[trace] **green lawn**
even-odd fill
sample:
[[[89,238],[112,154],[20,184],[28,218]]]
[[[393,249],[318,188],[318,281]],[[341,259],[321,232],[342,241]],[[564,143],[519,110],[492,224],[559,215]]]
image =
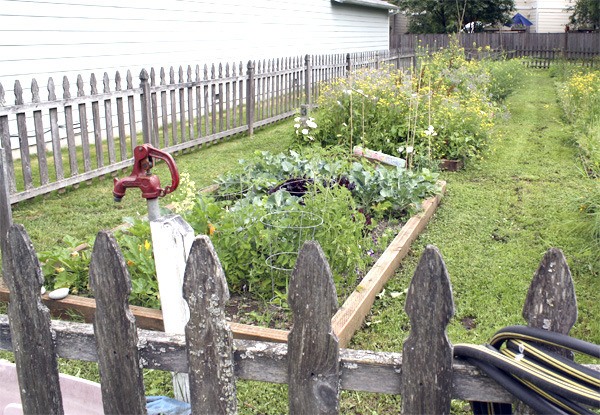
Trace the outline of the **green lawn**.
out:
[[[531,75],[524,74],[524,86],[505,102],[512,116],[498,122],[495,139],[490,150],[481,160],[470,162],[464,171],[441,175],[448,182],[447,193],[429,226],[413,245],[412,250],[375,304],[366,324],[355,336],[350,347],[386,351],[401,351],[403,339],[408,335],[409,321],[403,310],[405,298],[389,296],[390,291],[403,292],[407,287],[423,248],[428,244],[436,245],[444,257],[452,283],[457,312],[448,331],[452,343],[464,342],[485,343],[496,330],[506,325],[523,323],[521,312],[528,286],[546,250],[552,246],[562,249],[571,267],[579,304],[579,317],[572,335],[600,344],[600,305],[597,294],[600,290],[599,266],[585,238],[573,231],[577,216],[577,201],[597,184],[583,175],[570,139],[570,127],[562,122],[553,82],[546,71],[534,71]],[[106,179],[67,192],[19,204],[14,209],[14,221],[24,223],[37,249],[46,249],[54,245],[66,234],[85,240],[93,237],[98,229],[111,228],[121,223],[123,217],[146,213],[145,203],[136,190],[129,190],[121,205],[112,201],[112,180]],[[176,158],[180,171],[188,171],[200,187],[208,185],[212,179],[257,149],[278,152],[286,149],[291,142],[292,122],[286,122],[258,131],[253,138],[232,139]],[[287,394],[285,386],[240,382],[238,396],[240,414],[281,413],[287,409]],[[357,393],[343,393],[341,413],[373,414],[398,413],[399,397]],[[453,412],[460,413],[463,403],[455,402]],[[151,385],[153,394],[161,381],[157,380]],[[468,328],[462,323],[472,321]]]

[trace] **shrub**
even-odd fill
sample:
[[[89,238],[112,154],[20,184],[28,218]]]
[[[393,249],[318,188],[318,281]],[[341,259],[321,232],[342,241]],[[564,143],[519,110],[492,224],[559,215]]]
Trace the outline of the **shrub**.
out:
[[[437,160],[445,158],[465,160],[479,155],[486,147],[495,118],[502,109],[498,104],[517,86],[517,74],[522,68],[519,61],[482,61],[466,60],[463,49],[454,43],[452,46],[422,58],[415,76],[389,68],[359,70],[348,78],[338,79],[324,86],[318,101],[319,109],[315,116],[316,128],[299,137],[310,136],[310,140],[298,140],[318,143],[323,146],[342,144],[348,148],[358,145],[405,158],[409,167],[435,165]]]

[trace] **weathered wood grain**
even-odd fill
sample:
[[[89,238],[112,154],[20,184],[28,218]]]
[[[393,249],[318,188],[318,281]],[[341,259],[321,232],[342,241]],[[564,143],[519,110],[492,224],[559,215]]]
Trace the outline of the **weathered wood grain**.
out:
[[[134,317],[128,307],[128,297],[131,291],[131,282],[125,261],[113,236],[104,231],[98,233],[95,241],[90,264],[90,284],[96,299],[96,312],[93,326],[96,340],[104,410],[107,414],[146,414],[146,409],[143,381],[137,344],[138,340]]]
[[[256,87],[254,78],[255,72],[255,63],[250,60],[247,65],[246,93],[246,123],[248,127],[248,134],[252,137],[254,129],[255,105],[255,96],[256,92],[255,87]]]
[[[91,163],[91,159],[89,137],[87,114],[87,110],[86,103],[82,102],[83,103],[78,104],[79,118],[81,137],[83,157],[84,172],[88,172],[92,170]],[[81,75],[78,75],[77,82],[77,86],[78,90],[77,95],[81,97],[85,96],[83,85],[83,79]]]
[[[181,65],[178,72],[179,74],[179,82],[180,86],[178,86],[179,97],[179,127],[181,135],[181,142],[185,142],[188,141],[186,119],[185,88],[180,84],[184,84],[183,73],[183,69]]]
[[[64,105],[65,125],[69,158],[70,174],[71,177],[77,176],[78,172],[78,163],[74,130],[73,107],[72,105]],[[63,98],[68,101],[71,97],[70,90],[70,84],[67,76],[63,76]]]
[[[449,414],[451,397],[448,392],[452,387],[452,364],[453,358],[452,347],[447,337],[446,328],[454,313],[454,305],[449,277],[441,255],[437,249],[430,245],[425,248],[410,285],[405,305],[405,309],[410,319],[411,327],[410,333],[403,345],[402,390],[402,414]]]
[[[28,135],[27,128],[27,123],[26,112],[16,113],[17,127],[17,131],[18,135],[21,160],[22,172],[25,190],[33,189],[33,184]],[[19,81],[17,79],[14,86],[15,102],[18,106],[24,104],[23,97],[23,90]]]
[[[152,142],[153,131],[152,114],[152,108],[151,93],[149,81],[149,74],[144,68],[140,74],[140,85],[142,90],[142,94],[140,99],[142,118],[142,126],[143,142],[147,144]]]
[[[52,148],[52,152],[56,176],[56,180],[61,180],[64,178],[63,159],[62,161],[61,142],[58,121],[58,108],[54,107],[49,109],[49,114]],[[54,81],[51,76],[48,81],[47,87],[49,95],[48,96],[48,101],[57,101]]]
[[[158,108],[158,99],[156,91],[156,75],[155,70],[152,66],[150,74],[151,100],[151,106],[152,110],[151,113],[153,129],[152,130],[152,137],[151,141],[152,145],[156,148],[160,148],[162,147],[159,141],[159,131]]]
[[[122,96],[116,96],[117,114],[118,131],[119,139],[119,146],[120,154],[119,160],[122,161],[128,158],[127,149],[127,141],[124,104]],[[115,91],[122,91],[121,76],[118,70],[115,75]]]
[[[92,117],[94,140],[95,149],[96,157],[96,167],[99,168],[104,167],[104,157],[102,137],[102,131],[100,111],[99,104],[99,98],[92,101]],[[90,77],[91,95],[98,95],[97,82],[96,77],[93,72]]]
[[[345,390],[392,394],[401,394],[402,358],[401,353],[340,349],[340,363],[341,389]],[[287,344],[245,340],[234,340],[234,354],[236,378],[277,383],[287,383]],[[140,352],[140,364],[145,368],[186,373],[187,367],[185,336],[161,332],[142,330],[138,330],[138,348]],[[453,384],[452,397],[456,399],[496,402],[511,402],[513,397],[473,366],[460,361],[453,361]],[[78,323],[52,320],[52,328],[56,335],[56,349],[58,357],[88,361],[97,361],[97,355],[92,324]],[[0,314],[0,349],[12,351],[11,336],[7,317]],[[600,365],[585,365],[590,368],[600,372]]]
[[[46,154],[45,135],[44,127],[41,110],[33,111],[34,129],[36,141],[36,146],[39,172],[40,176],[40,181],[43,186],[49,183],[48,168],[47,158]],[[33,79],[31,84],[32,100],[33,103],[40,103],[39,88],[36,79]]]
[[[105,129],[106,138],[108,150],[108,159],[109,164],[114,164],[116,161],[116,154],[115,141],[113,127],[112,98],[111,100],[110,96],[110,80],[108,75],[109,74],[105,72],[103,76],[103,93],[109,95],[109,99],[104,99],[104,107]]]
[[[577,320],[577,302],[571,273],[566,260],[562,251],[556,248],[551,248],[545,254],[533,278],[528,291],[522,314],[529,326],[567,335]]]
[[[171,119],[172,139],[172,144],[174,145],[178,143],[177,112],[177,107],[176,92],[173,87],[170,91]],[[169,72],[169,84],[171,85],[175,84],[175,78],[174,69],[171,65]]]
[[[339,389],[340,373],[338,340],[331,327],[331,319],[337,309],[337,296],[332,274],[328,263],[318,243],[314,241],[308,241],[302,246],[290,280],[288,302],[293,315],[293,326],[288,337],[288,394],[290,414],[337,414],[339,410]]]
[[[7,270],[9,266],[7,262],[9,259],[8,250],[9,252],[8,239],[8,231],[13,222],[12,219],[12,211],[10,201],[10,189],[9,182],[7,178],[7,171],[6,154],[0,140],[0,250],[2,257],[2,270]],[[2,128],[0,124],[0,130]]]
[[[341,389],[346,390],[393,394],[401,394],[402,358],[401,353],[340,349]],[[278,383],[287,383],[287,345],[282,343],[271,343],[248,340],[234,340],[234,353],[236,376],[240,379],[244,379]],[[181,372],[187,372],[185,336],[146,330],[138,330],[138,347],[141,357],[140,364],[145,368]],[[513,400],[512,396],[473,366],[456,359],[453,364],[453,381],[452,398],[471,401],[509,402]],[[52,320],[52,328],[56,335],[56,350],[59,357],[89,361],[97,361],[96,345],[94,340],[93,327],[89,324]],[[11,336],[7,316],[0,315],[0,349],[12,351]],[[584,365],[589,368],[600,372],[600,365]]]
[[[161,92],[161,111],[162,129],[164,146],[166,147],[170,146],[169,129],[168,108],[167,95],[166,89]],[[165,81],[166,74],[164,68],[165,67],[161,67],[160,72],[160,85],[166,85],[166,79]]]
[[[190,310],[190,318],[185,328],[189,374],[190,397],[193,414],[236,414],[236,395],[233,356],[233,338],[230,329],[225,322],[225,305],[229,298],[229,293],[223,269],[210,240],[206,235],[197,236],[192,246],[187,263],[183,288],[183,293]]]
[[[568,334],[577,320],[578,313],[576,296],[571,273],[563,253],[560,249],[550,248],[545,254],[533,278],[528,290],[522,314],[529,326],[569,335]],[[534,414],[533,409],[520,402],[516,405],[515,414]],[[574,354],[567,349],[548,347],[552,351],[573,360]]]
[[[188,136],[190,140],[194,139],[196,137],[194,133],[194,98],[193,94],[195,89],[192,80],[192,71],[191,66],[188,65],[187,72],[187,82],[189,86],[186,88],[187,92],[187,101],[188,123]]]
[[[12,155],[12,147],[10,139],[10,127],[9,120],[7,115],[2,115],[0,118],[0,144],[3,149],[4,157],[3,155],[5,174],[5,183],[8,190],[9,194],[16,192],[16,183],[14,169],[14,163]],[[5,90],[0,82],[0,103],[5,103]]]
[[[133,95],[128,95],[128,104],[129,124],[130,128],[131,150],[132,155],[137,144],[137,135],[136,120],[135,113],[136,115],[135,105],[135,101]],[[132,75],[129,69],[126,76],[127,88],[129,90],[133,90],[133,82]]]
[[[40,291],[44,280],[40,265],[28,235],[22,225],[12,225],[8,231],[8,250],[5,254],[9,257],[4,262],[7,266],[3,273],[5,282],[18,299],[9,303],[8,312],[10,323],[12,346],[14,352],[24,414],[63,414],[62,397],[59,384],[58,367],[48,309],[40,302]]]

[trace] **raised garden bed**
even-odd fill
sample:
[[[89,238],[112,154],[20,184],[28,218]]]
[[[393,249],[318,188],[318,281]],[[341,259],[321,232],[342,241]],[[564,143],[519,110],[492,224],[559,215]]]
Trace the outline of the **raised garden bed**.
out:
[[[445,190],[445,182],[441,182],[441,193],[422,202],[422,210],[408,220],[394,239],[339,309],[332,319],[333,329],[339,339],[340,347],[346,347],[353,335],[361,326],[373,303],[375,298],[408,252],[411,244],[425,227],[435,211]],[[87,322],[92,322],[95,310],[95,299],[70,295],[61,300],[51,300],[45,293],[41,298],[55,317],[72,318],[72,311],[76,311]],[[261,327],[231,322],[230,326],[235,338],[283,342],[287,341],[288,331]],[[163,330],[162,314],[160,310],[134,306],[130,306],[138,327],[153,330]],[[0,286],[0,301],[8,302],[9,298],[9,293],[5,286]]]

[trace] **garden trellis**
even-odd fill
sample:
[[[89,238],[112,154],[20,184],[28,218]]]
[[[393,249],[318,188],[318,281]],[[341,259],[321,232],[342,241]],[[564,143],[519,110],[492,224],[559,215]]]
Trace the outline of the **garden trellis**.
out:
[[[290,282],[290,303],[294,323],[287,344],[233,339],[223,312],[228,293],[222,268],[208,237],[196,236],[188,258],[183,291],[191,312],[185,336],[137,329],[127,304],[130,282],[125,262],[110,232],[99,232],[94,247],[90,278],[98,303],[94,325],[50,320],[48,310],[40,303],[41,269],[29,238],[22,225],[12,225],[8,235],[4,277],[11,290],[8,316],[0,316],[0,349],[15,351],[25,413],[62,413],[56,357],[99,362],[104,409],[108,413],[145,413],[142,368],[189,373],[192,413],[234,413],[236,409],[235,378],[288,384],[290,413],[338,413],[340,389],[403,395],[402,413],[449,413],[451,398],[491,402],[513,402],[512,396],[468,363],[452,358],[452,347],[446,336],[446,326],[454,313],[451,285],[442,257],[436,247],[428,246],[424,251],[407,294],[406,311],[411,319],[411,332],[402,353],[340,349],[337,337],[332,334],[331,319],[338,306],[330,269],[317,242],[306,242],[301,251]],[[544,257],[529,289],[523,314],[530,326],[567,334],[576,320],[576,299],[569,269],[561,250],[550,249]]]

